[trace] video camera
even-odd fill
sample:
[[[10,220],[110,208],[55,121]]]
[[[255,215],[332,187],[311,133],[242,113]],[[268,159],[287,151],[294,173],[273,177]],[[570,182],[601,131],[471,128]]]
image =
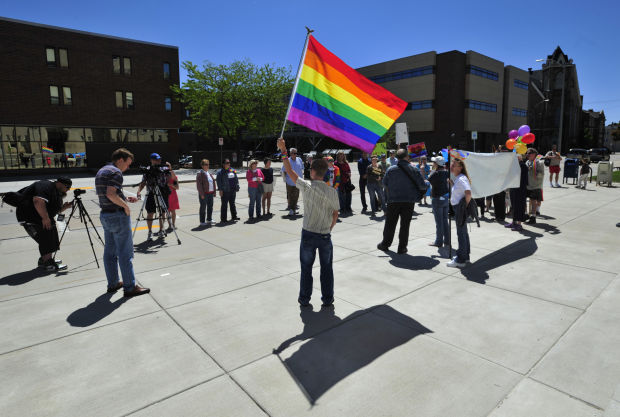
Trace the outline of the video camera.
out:
[[[149,176],[153,176],[157,177],[161,174],[166,175],[170,175],[170,170],[167,165],[162,166],[151,165],[147,166],[140,166],[139,169],[141,173],[148,177]]]
[[[75,198],[79,198],[79,196],[86,193],[86,190],[77,188],[78,189],[74,189],[74,196]]]

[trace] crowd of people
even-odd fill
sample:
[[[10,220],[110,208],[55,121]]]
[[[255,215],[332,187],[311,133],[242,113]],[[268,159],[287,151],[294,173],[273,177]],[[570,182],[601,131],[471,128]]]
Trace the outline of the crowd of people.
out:
[[[549,166],[550,186],[557,187],[561,158],[555,147],[541,158],[535,148],[529,148],[523,156],[519,155],[519,186],[479,199],[473,199],[466,160],[453,157],[450,166],[440,153],[432,157],[430,166],[424,156],[412,162],[406,148],[386,155],[369,155],[364,152],[357,162],[362,213],[376,214],[382,211],[385,218],[383,237],[377,248],[386,252],[392,244],[397,226],[400,221],[397,254],[407,254],[410,225],[416,203],[426,205],[429,197],[436,228],[435,238],[429,245],[439,248],[452,247],[449,219],[454,218],[458,243],[456,254],[448,263],[449,267],[464,267],[470,259],[469,219],[478,220],[478,208],[482,218],[493,204],[495,220],[503,224],[508,215],[513,220],[504,225],[514,231],[523,231],[523,223],[535,225],[543,199],[544,166]],[[299,303],[303,306],[309,303],[312,291],[312,267],[318,250],[320,264],[322,300],[325,307],[333,304],[333,284],[331,231],[340,217],[353,215],[351,166],[342,152],[337,154],[335,160],[330,156],[303,162],[295,148],[287,150],[283,139],[278,139],[278,146],[283,156],[282,176],[286,187],[288,216],[298,215],[299,194],[303,194],[303,223],[300,248],[301,276]],[[122,288],[126,297],[142,295],[151,291],[136,284],[133,269],[133,246],[129,203],[140,201],[142,190],[147,186],[148,193],[145,205],[147,215],[148,239],[153,239],[152,226],[155,215],[159,215],[159,237],[165,237],[163,221],[168,220],[168,232],[176,227],[176,211],[180,207],[177,192],[180,182],[169,164],[162,165],[161,155],[154,153],[150,155],[151,164],[140,183],[136,197],[126,197],[123,191],[123,174],[133,162],[134,156],[128,149],[121,148],[112,153],[112,161],[100,169],[95,178],[95,185],[101,211],[100,216],[105,238],[103,262],[108,282],[108,292],[116,292]],[[21,191],[24,203],[18,207],[17,217],[27,232],[39,245],[39,266],[50,271],[59,271],[68,268],[52,256],[59,248],[54,216],[72,205],[62,201],[72,184],[70,179],[62,177],[55,181],[39,181]],[[236,195],[240,190],[238,174],[227,158],[215,174],[211,173],[209,159],[203,159],[195,180],[199,201],[199,221],[201,226],[213,225],[214,198],[217,194],[221,199],[220,222],[234,221],[240,220],[235,203]],[[274,173],[270,159],[265,159],[261,168],[257,160],[249,161],[246,177],[249,201],[248,209],[249,222],[271,215],[271,197],[275,186]],[[590,169],[586,160],[582,167],[578,187],[584,187]]]

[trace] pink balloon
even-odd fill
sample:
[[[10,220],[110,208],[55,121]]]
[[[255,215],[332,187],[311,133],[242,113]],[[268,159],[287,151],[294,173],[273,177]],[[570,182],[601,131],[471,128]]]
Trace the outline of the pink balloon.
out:
[[[514,139],[518,137],[519,135],[518,131],[516,130],[511,130],[508,135],[508,136],[510,139]]]
[[[530,133],[530,127],[527,125],[522,125],[518,130],[518,134],[519,136],[523,136],[528,133]]]

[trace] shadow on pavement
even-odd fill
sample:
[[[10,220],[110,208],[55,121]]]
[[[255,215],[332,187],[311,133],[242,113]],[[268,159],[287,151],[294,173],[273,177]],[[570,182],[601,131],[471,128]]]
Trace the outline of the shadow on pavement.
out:
[[[155,250],[161,248],[167,245],[164,238],[159,237],[155,240],[147,240],[138,244],[134,244],[134,251],[144,254],[155,254],[159,251]]]
[[[431,257],[427,256],[415,256],[407,254],[398,254],[392,251],[388,251],[384,252],[392,259],[388,262],[392,265],[399,268],[413,270],[429,270],[438,265],[440,261]]]
[[[0,285],[7,285],[12,286],[21,285],[29,282],[33,280],[45,276],[53,274],[40,268],[36,268],[31,270],[27,271],[20,272],[6,276],[0,279]]]
[[[433,332],[415,320],[388,306],[373,307],[357,311],[343,319],[339,318],[332,309],[325,309],[315,312],[308,308],[302,309],[300,316],[304,324],[303,332],[283,342],[273,353],[277,355],[295,341],[309,340],[287,359],[282,362],[289,373],[297,382],[310,404],[314,405],[319,398],[336,384],[391,350],[406,343],[418,335]],[[380,314],[368,314],[372,310],[380,310]],[[327,327],[332,327],[329,331],[321,331]],[[341,326],[337,326],[345,322],[350,322]]]
[[[479,259],[461,270],[462,275],[468,280],[476,283],[485,284],[489,277],[488,271],[497,268],[533,255],[537,251],[538,247],[534,237],[527,239],[521,239],[506,246]]]
[[[113,302],[110,301],[114,294],[110,293],[105,293],[96,298],[92,303],[71,313],[67,318],[67,322],[74,327],[87,327],[92,325],[103,319],[109,315],[129,299],[123,297]]]

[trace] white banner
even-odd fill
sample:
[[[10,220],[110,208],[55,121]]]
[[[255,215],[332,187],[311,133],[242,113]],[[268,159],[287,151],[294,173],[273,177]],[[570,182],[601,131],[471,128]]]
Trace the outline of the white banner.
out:
[[[402,122],[403,123],[395,123],[396,144],[405,143],[409,144],[408,132],[406,123]]]
[[[463,152],[467,155],[464,159],[465,164],[471,180],[472,194],[472,198],[479,198],[491,196],[509,188],[518,188],[520,184],[520,168],[516,153],[512,152],[490,153],[485,153]]]

